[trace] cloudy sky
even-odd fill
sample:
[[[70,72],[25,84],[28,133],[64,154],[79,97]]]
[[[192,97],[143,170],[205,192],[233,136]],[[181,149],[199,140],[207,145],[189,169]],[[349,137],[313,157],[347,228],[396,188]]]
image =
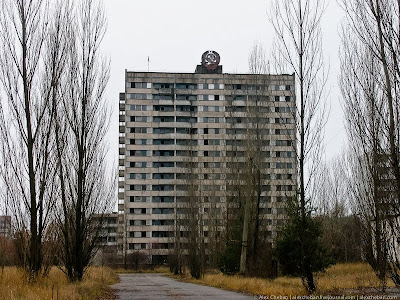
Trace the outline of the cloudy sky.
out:
[[[150,71],[172,72],[194,72],[196,65],[200,63],[202,53],[207,50],[216,50],[220,55],[224,73],[248,73],[248,56],[255,43],[261,43],[268,51],[273,39],[273,31],[266,14],[270,0],[202,0],[104,0],[108,21],[108,28],[103,45],[104,54],[111,59],[111,76],[108,87],[107,95],[113,109],[113,116],[110,131],[110,159],[117,161],[118,137],[118,93],[124,91],[124,75],[125,69],[132,71]],[[326,0],[328,4],[322,24],[324,53],[325,61],[329,69],[329,78],[328,87],[330,92],[328,101],[331,108],[330,117],[326,127],[325,139],[326,145],[326,159],[328,160],[338,154],[345,145],[346,139],[340,102],[340,94],[337,83],[339,69],[338,54],[340,43],[339,34],[343,13],[335,0]]]

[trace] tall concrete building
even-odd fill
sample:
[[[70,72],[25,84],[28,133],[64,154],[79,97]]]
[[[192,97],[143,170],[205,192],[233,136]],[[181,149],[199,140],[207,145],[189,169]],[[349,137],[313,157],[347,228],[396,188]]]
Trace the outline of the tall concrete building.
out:
[[[227,74],[222,72],[218,52],[208,51],[203,54],[201,65],[197,66],[194,73],[134,72],[125,71],[125,92],[120,94],[119,115],[119,207],[120,234],[118,239],[119,249],[125,253],[136,250],[147,251],[155,262],[163,262],[173,246],[175,236],[185,237],[185,232],[176,233],[176,219],[190,218],[185,208],[193,190],[202,203],[199,212],[205,221],[208,215],[217,216],[217,231],[225,229],[230,207],[235,207],[235,199],[239,197],[238,189],[248,188],[255,192],[259,225],[266,239],[272,241],[285,219],[284,203],[285,197],[294,195],[296,188],[296,158],[294,144],[296,127],[295,122],[295,86],[294,75],[244,74]],[[202,234],[207,238],[209,229],[206,220]],[[189,230],[183,226],[178,231]]]
[[[7,237],[11,237],[12,233],[11,220],[11,216],[0,216],[0,236]]]

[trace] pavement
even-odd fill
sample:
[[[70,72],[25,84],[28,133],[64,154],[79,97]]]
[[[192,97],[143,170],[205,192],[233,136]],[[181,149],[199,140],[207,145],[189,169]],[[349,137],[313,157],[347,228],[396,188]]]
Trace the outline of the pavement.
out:
[[[116,291],[117,299],[126,300],[131,299],[150,300],[172,300],[170,299],[179,300],[205,299],[216,300],[221,300],[225,299],[236,300],[245,300],[254,299],[254,297],[248,296],[241,294],[216,288],[189,283],[181,282],[165,276],[161,274],[141,273],[137,274],[120,274],[120,282],[111,287]]]

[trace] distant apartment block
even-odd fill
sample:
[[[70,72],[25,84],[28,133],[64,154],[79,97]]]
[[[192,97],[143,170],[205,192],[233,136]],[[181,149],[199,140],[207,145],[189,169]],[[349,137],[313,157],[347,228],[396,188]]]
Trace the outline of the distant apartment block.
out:
[[[247,74],[224,74],[218,60],[212,67],[204,60],[193,73],[141,72],[125,71],[125,92],[120,94],[119,109],[119,228],[118,243],[120,251],[129,252],[137,250],[147,251],[156,263],[164,261],[172,247],[176,233],[173,229],[177,219],[185,215],[185,204],[193,177],[197,180],[196,191],[204,205],[200,213],[206,215],[212,213],[219,215],[221,220],[217,227],[223,230],[223,220],[229,208],[227,202],[235,202],[235,185],[247,186],[246,178],[236,181],[237,175],[257,163],[260,170],[258,180],[261,188],[259,201],[260,223],[268,240],[273,240],[286,217],[284,206],[286,197],[295,195],[296,186],[296,158],[294,144],[296,128],[295,119],[295,75]],[[208,234],[205,223],[204,236]],[[185,237],[185,232],[181,232],[180,236]]]
[[[93,215],[93,223],[96,224],[102,223],[101,231],[99,235],[99,246],[102,247],[107,246],[112,247],[116,247],[117,243],[117,235],[118,217],[118,213],[114,212],[115,213],[111,213],[102,215]]]
[[[11,222],[11,216],[0,216],[0,236],[10,237],[12,235]]]

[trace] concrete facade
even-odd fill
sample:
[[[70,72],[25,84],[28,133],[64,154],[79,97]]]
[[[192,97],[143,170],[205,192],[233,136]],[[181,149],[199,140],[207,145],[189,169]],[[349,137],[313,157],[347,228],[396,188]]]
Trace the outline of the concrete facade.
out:
[[[99,246],[102,247],[107,246],[112,247],[116,247],[117,243],[117,235],[118,219],[118,215],[117,211],[112,213],[101,215],[93,215],[92,218],[94,224],[102,223],[101,230],[99,236],[100,240],[99,241]]]
[[[9,237],[11,237],[12,233],[11,222],[11,216],[0,216],[0,236]]]
[[[162,260],[171,248],[174,237],[172,228],[178,215],[185,213],[183,208],[189,179],[194,173],[201,186],[201,199],[206,203],[202,211],[205,215],[212,211],[221,216],[226,215],[228,197],[234,198],[233,185],[235,174],[251,164],[254,157],[261,157],[262,164],[260,178],[262,186],[260,209],[260,224],[264,226],[267,237],[272,241],[285,218],[284,203],[285,197],[294,195],[296,188],[296,159],[294,143],[296,130],[295,117],[294,75],[223,74],[221,65],[215,72],[202,73],[198,65],[196,73],[177,73],[125,72],[125,92],[120,94],[119,115],[119,235],[118,242],[120,251],[127,252],[138,250],[146,251]],[[255,137],[262,140],[262,147],[254,148],[251,139]],[[208,202],[215,203],[208,206]]]

